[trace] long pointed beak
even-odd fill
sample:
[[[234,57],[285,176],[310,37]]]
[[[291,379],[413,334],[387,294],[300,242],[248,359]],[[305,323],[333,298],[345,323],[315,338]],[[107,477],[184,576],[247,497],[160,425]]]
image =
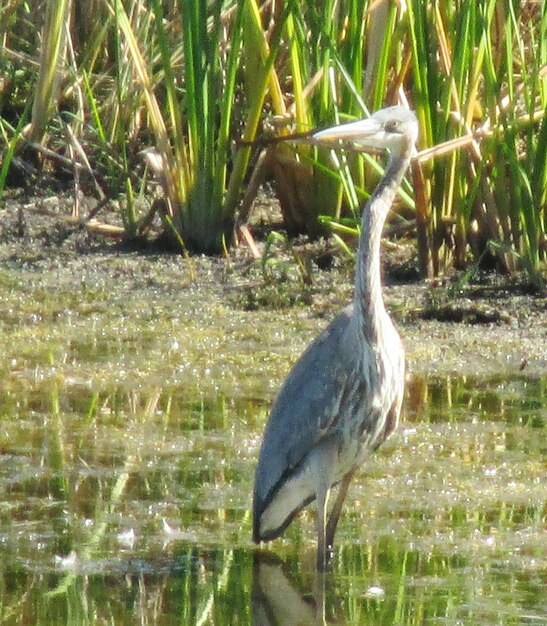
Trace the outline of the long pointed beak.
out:
[[[370,145],[368,140],[381,130],[381,125],[371,117],[366,119],[331,127],[311,134],[311,142],[327,146],[332,146],[342,142],[366,146]]]

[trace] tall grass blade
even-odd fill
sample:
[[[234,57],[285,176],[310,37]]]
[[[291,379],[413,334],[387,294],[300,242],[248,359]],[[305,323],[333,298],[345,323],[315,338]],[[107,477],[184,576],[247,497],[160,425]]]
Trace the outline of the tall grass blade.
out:
[[[56,105],[60,87],[61,74],[60,66],[65,56],[69,17],[68,11],[71,5],[70,0],[48,0],[46,7],[46,15],[43,33],[43,43],[40,58],[40,67],[38,80],[34,95],[31,124],[28,134],[29,140],[37,142],[41,141]]]

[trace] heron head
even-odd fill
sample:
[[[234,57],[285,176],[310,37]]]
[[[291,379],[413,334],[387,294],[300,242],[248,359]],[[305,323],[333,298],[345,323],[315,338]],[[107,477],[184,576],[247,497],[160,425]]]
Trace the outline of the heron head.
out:
[[[336,126],[314,133],[311,137],[315,144],[333,147],[341,143],[349,143],[361,148],[384,149],[389,149],[392,154],[398,154],[402,152],[410,145],[414,146],[418,136],[418,123],[415,113],[400,106],[393,106],[376,111],[371,117],[358,121]]]

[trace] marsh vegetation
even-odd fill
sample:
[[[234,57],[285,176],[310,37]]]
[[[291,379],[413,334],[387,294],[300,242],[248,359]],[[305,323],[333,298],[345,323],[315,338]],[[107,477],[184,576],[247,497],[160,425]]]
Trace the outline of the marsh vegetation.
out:
[[[378,624],[535,625],[547,619],[544,591],[547,549],[545,527],[546,302],[542,288],[546,262],[547,12],[536,1],[461,0],[454,3],[366,1],[293,2],[141,0],[10,0],[0,10],[0,516],[0,623],[5,624],[209,624],[318,623]],[[383,160],[347,152],[338,156],[306,145],[268,141],[364,115],[399,99],[417,111],[421,126],[420,147],[387,228],[384,250],[387,304],[403,338],[410,366],[402,427],[355,481],[340,528],[332,575],[324,592],[314,586],[314,516],[308,512],[271,551],[259,554],[251,544],[250,494],[259,441],[271,402],[286,372],[312,337],[350,300],[358,207],[377,181]]]

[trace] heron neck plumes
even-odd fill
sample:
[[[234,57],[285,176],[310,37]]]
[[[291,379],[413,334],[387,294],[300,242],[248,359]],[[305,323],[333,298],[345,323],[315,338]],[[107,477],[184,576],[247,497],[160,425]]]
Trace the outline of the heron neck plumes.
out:
[[[398,188],[409,165],[413,148],[413,144],[410,140],[399,153],[392,154],[389,164],[375,191],[367,203],[363,211],[357,257],[355,293],[355,315],[364,339],[375,345],[380,339],[381,318],[386,315],[383,299],[381,283],[380,262],[380,245],[382,232],[386,217],[395,197]]]

